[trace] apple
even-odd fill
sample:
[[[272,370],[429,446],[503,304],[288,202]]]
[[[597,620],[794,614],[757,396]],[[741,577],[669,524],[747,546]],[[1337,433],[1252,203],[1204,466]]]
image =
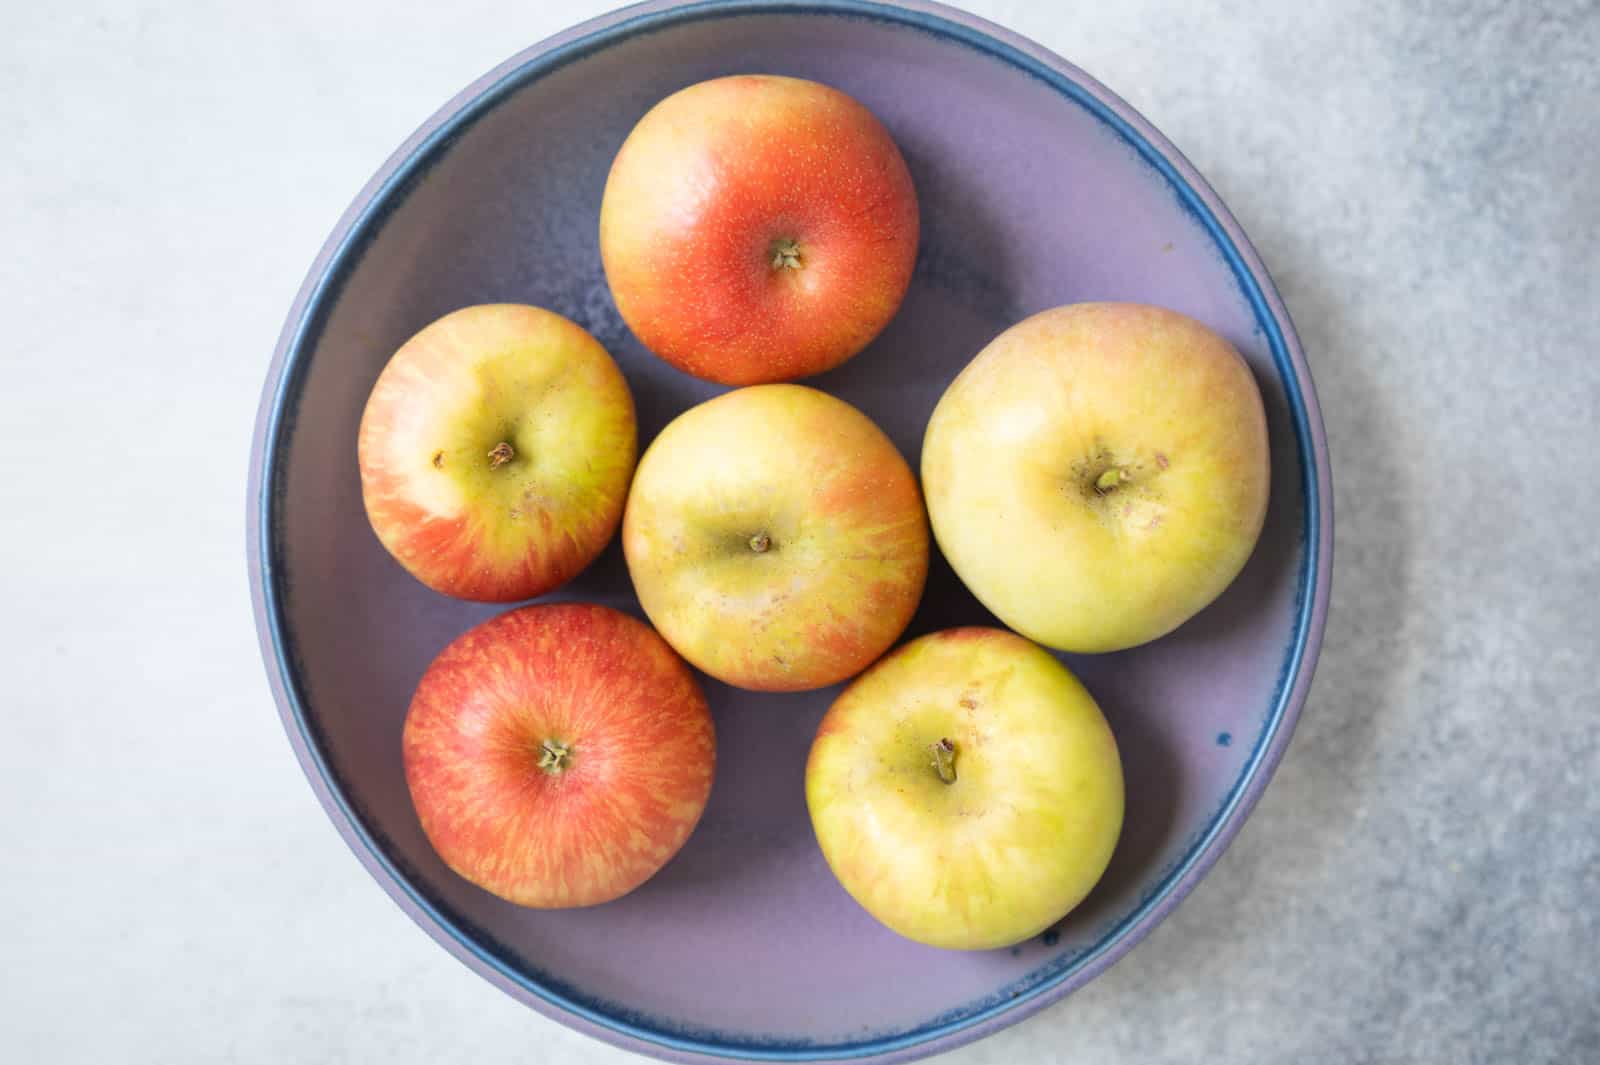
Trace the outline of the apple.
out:
[[[622,374],[604,348],[580,326],[550,311],[530,306],[504,304],[466,307],[436,320],[401,346],[379,375],[361,419],[358,448],[363,498],[370,523],[385,548],[418,580],[442,594],[480,601],[515,601],[546,593],[573,577],[598,555],[616,531],[637,454],[634,402]]]
[[[662,100],[633,128],[613,162],[602,197],[599,238],[604,268],[618,311],[642,343],[671,364],[695,376],[732,386],[783,381],[823,372],[861,351],[891,319],[906,293],[917,252],[919,223],[916,194],[906,164],[888,132],[867,108],[837,89],[797,78],[751,75],[715,79],[690,86]]]
[[[821,851],[840,884],[877,920],[907,938],[937,947],[972,950],[1004,947],[1037,935],[1071,911],[1100,880],[1119,837],[1124,813],[1123,777],[1115,739],[1093,698],[1064,666],[1041,647],[1002,629],[973,627],[946,630],[917,639],[886,657],[853,682],[834,702],[820,724],[805,770],[806,801]]]
[[[1005,624],[1043,645],[1074,652],[1106,652],[1137,645],[1167,634],[1215,599],[1242,569],[1262,529],[1269,491],[1269,448],[1261,395],[1246,363],[1222,337],[1194,319],[1157,307],[1123,303],[1083,303],[1044,311],[1006,330],[975,357],[943,394],[926,429],[921,472],[935,539],[963,583]]]
[[[621,536],[628,569],[643,609],[667,641],[696,667],[729,684],[756,690],[792,691],[821,687],[852,676],[884,652],[904,630],[919,602],[927,572],[929,544],[925,513],[913,473],[891,441],[862,413],[839,399],[803,386],[774,384],[731,391],[690,409],[667,426],[644,453],[628,499]]]
[[[623,896],[651,877],[683,846],[702,815],[712,784],[716,742],[705,698],[689,669],[647,625],[618,611],[592,604],[568,603],[526,606],[491,619],[458,637],[432,662],[415,691],[402,732],[405,775],[424,833],[445,863],[463,878],[513,903],[538,908],[590,906]]]

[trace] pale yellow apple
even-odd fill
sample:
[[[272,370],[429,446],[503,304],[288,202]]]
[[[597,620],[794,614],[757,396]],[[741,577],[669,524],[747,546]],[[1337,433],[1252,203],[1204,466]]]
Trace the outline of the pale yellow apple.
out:
[[[1244,567],[1262,527],[1269,491],[1268,440],[1261,395],[1246,363],[1225,340],[1196,320],[1162,308],[1135,304],[1087,303],[1060,307],[1031,317],[996,337],[956,378],[939,402],[927,428],[922,459],[924,489],[936,541],[965,585],[1007,625],[1046,646],[1074,652],[1106,652],[1134,646],[1167,634],[1214,600]]]
[[[722,394],[681,414],[655,438],[639,464],[624,513],[622,539],[628,569],[643,608],[661,635],[689,662],[726,683],[757,690],[801,690],[825,686],[855,675],[889,648],[908,623],[922,595],[930,541],[921,496],[910,468],[888,437],[858,409],[818,390],[796,385],[762,385]]]
[[[1048,652],[1012,633],[991,627],[940,631],[912,642],[877,663],[839,696],[820,725],[806,768],[806,800],[822,852],[841,884],[872,916],[905,937],[934,946],[961,949],[998,948],[1038,935],[1077,905],[1100,879],[1119,838],[1124,809],[1123,777],[1115,740],[1097,704],[1073,675]]]

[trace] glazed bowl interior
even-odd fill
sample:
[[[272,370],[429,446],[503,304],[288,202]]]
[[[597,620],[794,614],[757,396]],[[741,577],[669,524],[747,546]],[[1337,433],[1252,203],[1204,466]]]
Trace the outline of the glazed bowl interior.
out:
[[[625,13],[525,53],[448,105],[374,180],[330,241],[290,319],[264,403],[255,466],[252,563],[263,642],[293,743],[334,821],[385,888],[454,954],[536,1008],[625,1047],[676,1058],[908,1057],[945,1048],[1017,1018],[1086,981],[1144,934],[1213,862],[1266,782],[1304,695],[1326,598],[1326,459],[1309,384],[1287,320],[1253,254],[1210,193],[1137,115],[1062,63],[949,11],[849,4],[803,9],[718,2]],[[719,733],[719,770],[707,815],[687,846],[657,877],[623,900],[583,911],[537,912],[506,904],[451,874],[425,842],[403,781],[399,740],[410,693],[429,661],[450,639],[497,610],[442,598],[413,581],[385,554],[365,522],[355,461],[356,426],[376,375],[396,346],[435,317],[467,304],[513,300],[552,308],[584,325],[617,357],[636,395],[643,443],[683,409],[722,390],[678,373],[643,350],[615,313],[595,245],[606,168],[633,123],[660,97],[697,80],[734,72],[773,72],[822,80],[855,95],[881,117],[903,149],[920,194],[924,239],[910,295],[887,331],[853,362],[809,382],[867,411],[916,466],[927,416],[947,383],[991,337],[1029,313],[1066,302],[1108,299],[1161,303],[1210,323],[1246,355],[1266,397],[1274,471],[1267,527],[1245,572],[1219,601],[1171,636],[1131,652],[1066,659],[1105,708],[1126,762],[1127,825],[1107,876],[1084,905],[1041,937],[1008,950],[962,954],[917,946],[878,926],[836,884],[817,849],[803,804],[802,773],[813,729],[838,689],[791,695],[750,694],[704,679]],[[995,623],[939,559],[908,637],[949,626]],[[639,612],[616,544],[559,595]]]

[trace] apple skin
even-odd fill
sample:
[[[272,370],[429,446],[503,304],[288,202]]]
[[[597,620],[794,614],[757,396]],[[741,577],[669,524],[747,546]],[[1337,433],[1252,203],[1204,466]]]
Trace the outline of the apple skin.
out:
[[[946,390],[926,428],[921,471],[935,538],[961,580],[1003,623],[1043,645],[1073,652],[1107,652],[1137,645],[1167,634],[1214,600],[1243,568],[1260,534],[1269,494],[1269,446],[1261,396],[1247,364],[1227,342],[1199,322],[1169,310],[1137,304],[1083,303],[1042,312],[1008,329],[981,351]]]
[[[918,204],[908,168],[887,130],[864,106],[838,90],[804,79],[746,74],[698,83],[665,98],[641,119],[616,156],[603,193],[599,234],[603,264],[618,311],[643,344],[671,364],[695,376],[732,386],[784,381],[823,372],[854,356],[882,330],[900,305],[912,276],[919,238]]]
[[[467,307],[442,317],[408,340],[392,357],[373,387],[360,424],[358,448],[363,497],[370,524],[384,546],[415,578],[436,591],[463,599],[504,602],[542,595],[572,578],[599,554],[617,529],[638,450],[634,402],[620,370],[602,346],[582,328],[554,312],[530,306],[502,304]]]
[[[1075,908],[1102,876],[1119,837],[1124,813],[1123,775],[1115,740],[1093,697],[1050,653],[1006,630],[975,627],[944,630],[913,641],[883,659],[846,688],[824,716],[810,752],[805,777],[807,805],[822,852],[841,885],[877,920],[907,938],[936,947],[971,950],[1005,947],[1037,935]],[[950,741],[949,783],[936,770],[932,747]]]
[[[402,733],[405,775],[424,833],[446,864],[463,878],[511,902],[534,908],[586,907],[621,897],[650,878],[683,846],[701,817],[712,786],[716,742],[706,701],[690,670],[647,625],[618,611],[588,603],[531,605],[500,615],[464,633],[436,658],[416,689]]]
[[[623,520],[622,545],[636,592],[647,615],[670,644],[692,664],[726,683],[754,690],[791,691],[822,687],[854,675],[888,649],[909,622],[920,600],[927,571],[929,543],[925,512],[912,471],[889,439],[865,415],[841,400],[802,385],[761,385],[726,393],[686,411],[662,431],[640,461]]]

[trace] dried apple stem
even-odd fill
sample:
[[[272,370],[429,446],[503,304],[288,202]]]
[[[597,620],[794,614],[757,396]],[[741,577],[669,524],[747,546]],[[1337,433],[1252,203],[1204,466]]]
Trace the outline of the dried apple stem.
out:
[[[1109,493],[1129,479],[1127,474],[1119,468],[1111,468],[1099,475],[1095,482],[1095,490],[1101,494]]]
[[[749,538],[748,545],[751,550],[757,554],[764,553],[770,549],[772,542],[770,536],[765,533],[760,533]]]
[[[955,744],[948,738],[943,738],[937,742],[930,745],[930,750],[932,754],[932,764],[942,782],[948,785],[954,783],[956,779],[955,764]]]
[[[561,741],[547,738],[541,743],[538,767],[552,775],[558,775],[568,767],[571,759],[571,746]]]
[[[799,270],[805,265],[798,242],[792,239],[781,239],[772,244],[770,265],[773,270]]]

